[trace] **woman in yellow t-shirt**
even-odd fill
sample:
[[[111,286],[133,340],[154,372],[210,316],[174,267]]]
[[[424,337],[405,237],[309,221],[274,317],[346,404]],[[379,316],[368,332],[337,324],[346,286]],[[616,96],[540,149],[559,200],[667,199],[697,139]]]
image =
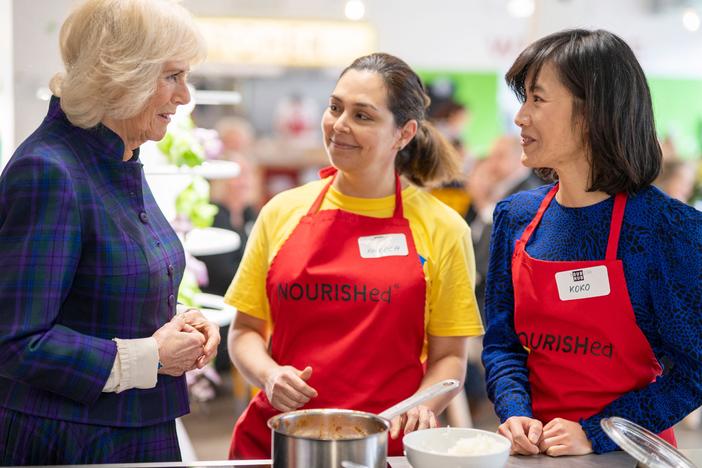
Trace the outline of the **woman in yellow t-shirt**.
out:
[[[279,194],[264,207],[253,230],[241,264],[224,300],[239,310],[228,339],[230,357],[242,374],[262,391],[253,400],[235,426],[229,458],[264,458],[270,455],[270,432],[265,422],[279,412],[305,408],[336,407],[378,412],[426,387],[446,378],[465,379],[467,337],[484,333],[474,296],[474,261],[468,225],[457,214],[417,186],[455,177],[456,166],[454,150],[424,119],[429,100],[419,77],[401,60],[385,53],[360,57],[342,72],[322,119],[324,143],[333,167],[323,173],[323,179]],[[391,421],[389,455],[402,454],[401,432],[436,426],[435,415],[444,409],[454,394],[446,394]]]

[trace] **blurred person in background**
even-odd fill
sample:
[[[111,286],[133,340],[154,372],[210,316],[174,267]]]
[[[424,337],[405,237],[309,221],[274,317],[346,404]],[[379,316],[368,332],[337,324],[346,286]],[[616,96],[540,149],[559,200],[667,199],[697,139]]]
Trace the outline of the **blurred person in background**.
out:
[[[250,156],[255,140],[255,132],[252,124],[246,118],[239,116],[228,116],[220,119],[215,126],[215,128],[222,144],[222,155],[219,157],[226,160],[233,155],[239,155]]]
[[[197,257],[207,265],[209,283],[203,287],[203,292],[221,295],[225,293],[233,278],[242,257],[247,240],[257,216],[257,193],[260,193],[258,181],[259,180],[255,164],[249,159],[240,155],[230,155],[229,160],[238,164],[240,171],[236,177],[218,180],[210,180],[210,202],[219,208],[214,218],[212,227],[233,231],[237,233],[241,242],[240,247],[235,251],[222,254],[201,256]]]
[[[219,344],[218,329],[194,309],[176,315],[176,298],[185,263],[182,245],[159,209],[146,182],[139,157],[139,146],[147,140],[161,140],[177,107],[191,100],[185,81],[191,65],[204,59],[205,44],[188,12],[173,2],[162,0],[88,0],[75,9],[62,26],[60,36],[61,52],[66,71],[54,76],[49,111],[39,128],[20,145],[0,177],[0,364],[0,465],[38,465],[174,461],[181,460],[174,419],[189,411],[184,371],[205,366]]]
[[[694,163],[675,159],[669,159],[663,163],[660,173],[653,184],[671,197],[685,203],[690,202],[695,188],[696,167]]]
[[[430,188],[430,193],[455,211],[469,223],[475,218],[475,207],[467,186],[467,176],[471,171],[475,164],[464,143],[463,132],[471,117],[469,108],[455,100],[453,83],[446,79],[439,79],[429,86],[431,104],[428,110],[428,117],[438,130],[452,145],[459,155],[460,173],[455,179]],[[464,381],[465,399],[456,398],[448,405],[446,413],[446,422],[455,427],[473,427],[473,415],[478,405],[482,405],[487,400],[483,378],[471,378]],[[482,376],[483,372],[480,360],[481,346],[481,337],[468,340],[468,350],[467,375]],[[474,238],[476,232],[472,232]]]
[[[309,141],[316,136],[318,129],[316,124],[319,114],[319,109],[317,104],[312,97],[306,96],[299,93],[293,93],[288,96],[280,100],[276,107],[274,114],[274,129],[277,137],[287,140],[296,140]]]
[[[667,135],[659,141],[661,146],[662,156],[663,163],[674,160],[678,160],[678,153],[675,141],[671,135]]]
[[[239,175],[232,178],[210,180],[210,202],[219,208],[214,218],[212,227],[229,230],[237,233],[241,243],[237,250],[219,254],[198,256],[197,258],[205,264],[209,283],[201,287],[202,292],[223,296],[231,283],[242,259],[250,232],[257,217],[262,189],[258,168],[252,156],[252,148],[255,141],[255,135],[253,127],[249,121],[241,116],[226,117],[217,122],[216,129],[222,143],[222,151],[219,158],[237,163],[240,169]],[[228,370],[231,366],[226,347],[226,341],[221,341],[215,360],[215,368],[221,372]],[[228,334],[229,325],[219,329],[223,337]]]
[[[476,216],[470,224],[474,242],[476,261],[476,295],[480,309],[484,314],[485,282],[487,274],[489,258],[489,247],[492,230],[492,219],[494,208],[499,201],[508,196],[543,185],[543,181],[532,170],[521,163],[522,148],[519,137],[511,135],[503,135],[494,141],[486,158],[478,162],[468,177],[468,187]]]
[[[521,164],[522,148],[518,136],[504,135],[494,141],[486,158],[476,162],[468,176],[467,188],[471,198],[471,211],[475,214],[470,224],[475,254],[476,268],[476,284],[475,289],[476,299],[484,321],[485,288],[489,257],[489,248],[492,229],[492,215],[495,205],[502,199],[515,193],[542,185],[543,181],[536,176],[532,170]],[[480,412],[480,407],[488,403],[483,379],[466,379],[465,385],[471,408],[476,412]],[[475,340],[470,343],[468,375],[484,375],[484,370],[479,358],[475,362],[470,356],[480,356],[482,349],[482,342]]]
[[[225,117],[217,123],[216,128],[222,143],[222,151],[218,159],[231,161],[238,164],[240,171],[236,177],[224,179],[214,179],[210,181],[210,202],[219,207],[212,226],[233,231],[240,235],[241,247],[236,251],[222,254],[197,257],[207,265],[209,284],[203,287],[203,292],[224,295],[232,280],[241,260],[246,243],[257,214],[260,201],[261,185],[258,169],[251,154],[255,137],[252,125],[242,117]]]
[[[458,214],[418,187],[432,182],[452,179],[458,173],[455,150],[424,117],[429,101],[420,78],[401,60],[388,54],[374,54],[357,59],[341,73],[322,119],[323,142],[333,167],[322,173],[323,179],[279,194],[264,207],[254,227],[243,261],[224,300],[239,310],[229,335],[229,352],[238,369],[255,386],[262,389],[235,425],[230,458],[265,458],[271,455],[271,433],[265,422],[277,413],[304,408],[346,408],[377,413],[422,389],[447,378],[465,379],[467,337],[482,334],[482,325],[473,294],[474,263],[469,228]],[[402,455],[401,433],[436,426],[436,417],[456,394],[452,391],[391,421],[389,455]]]
[[[431,106],[429,112],[429,118],[436,127],[448,140],[456,149],[459,153],[459,155],[463,157],[466,150],[462,134],[471,117],[469,109],[452,98],[439,102],[436,106]]]
[[[462,131],[470,116],[468,109],[450,97],[440,101],[435,105],[431,105],[429,109],[429,119],[437,129],[453,146],[459,156],[460,173],[455,179],[430,188],[430,193],[456,211],[465,219],[471,214],[471,200],[466,187],[466,177],[467,169],[472,163],[469,159],[463,140]]]
[[[702,304],[702,213],[666,195],[651,185],[660,170],[662,155],[656,136],[650,93],[644,73],[628,45],[610,32],[579,30],[558,31],[531,44],[517,58],[505,78],[523,103],[514,120],[521,129],[524,164],[553,178],[558,182],[508,197],[496,206],[487,281],[486,304],[487,325],[483,355],[488,391],[500,420],[499,432],[511,440],[513,454],[577,455],[618,450],[618,446],[602,431],[600,420],[615,415],[632,421],[676,444],[672,427],[702,402],[702,321],[698,320]],[[673,364],[663,375],[660,363],[665,356]]]

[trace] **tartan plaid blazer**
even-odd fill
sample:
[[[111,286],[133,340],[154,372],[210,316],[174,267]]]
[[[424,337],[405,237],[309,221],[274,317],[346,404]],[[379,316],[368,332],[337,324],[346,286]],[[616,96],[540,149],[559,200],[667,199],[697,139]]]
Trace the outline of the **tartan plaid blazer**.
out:
[[[104,125],[85,130],[71,124],[60,107],[59,99],[53,96],[48,113],[38,129],[19,146],[0,177],[0,406],[32,415],[75,422],[120,427],[139,427],[171,420],[189,411],[185,379],[160,375],[154,389],[134,389],[117,393],[102,393],[117,353],[113,337],[128,339],[149,337],[175,314],[177,290],[185,265],[183,246],[157,206],[144,177],[137,149],[132,160],[122,161],[124,142]]]

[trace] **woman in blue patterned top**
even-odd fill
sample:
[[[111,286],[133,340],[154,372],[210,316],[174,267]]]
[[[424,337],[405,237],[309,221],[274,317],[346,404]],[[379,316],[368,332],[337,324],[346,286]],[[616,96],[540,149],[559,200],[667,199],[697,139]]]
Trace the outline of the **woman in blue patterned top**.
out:
[[[638,423],[674,443],[673,425],[702,403],[702,213],[671,198],[651,185],[661,166],[661,151],[656,138],[650,94],[645,77],[630,47],[618,37],[606,31],[569,30],[546,36],[524,49],[505,77],[523,103],[514,120],[521,129],[524,164],[551,177],[556,183],[508,197],[496,207],[486,294],[487,327],[483,353],[488,391],[501,422],[499,432],[511,440],[513,454],[577,455],[618,449],[600,428],[601,419],[616,415]],[[660,363],[664,358],[672,364],[663,372]]]
[[[171,461],[180,459],[174,419],[189,410],[184,371],[203,366],[213,354],[219,341],[218,329],[195,310],[175,315],[177,290],[185,265],[182,245],[157,206],[145,180],[138,147],[147,140],[161,140],[173,112],[191,99],[185,81],[190,65],[204,58],[204,43],[187,11],[168,0],[89,0],[77,8],[64,23],[60,33],[61,50],[66,72],[56,76],[50,85],[54,93],[47,116],[36,131],[23,142],[8,163],[0,179],[0,389],[0,465],[34,465]]]

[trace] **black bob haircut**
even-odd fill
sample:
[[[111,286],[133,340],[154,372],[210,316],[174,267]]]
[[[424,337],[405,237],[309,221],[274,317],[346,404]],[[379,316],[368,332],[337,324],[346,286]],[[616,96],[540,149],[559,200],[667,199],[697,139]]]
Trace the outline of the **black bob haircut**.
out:
[[[581,118],[583,123],[584,141],[591,154],[591,167],[588,191],[602,191],[611,195],[620,192],[635,193],[651,184],[660,172],[662,156],[656,133],[649,87],[642,69],[630,47],[619,37],[605,30],[572,29],[555,33],[542,38],[529,45],[518,57],[505,76],[506,82],[522,102],[526,101],[527,89],[532,89],[544,64],[552,64],[561,82],[574,97],[573,119]],[[539,173],[554,180],[558,177],[551,168],[543,168]]]

